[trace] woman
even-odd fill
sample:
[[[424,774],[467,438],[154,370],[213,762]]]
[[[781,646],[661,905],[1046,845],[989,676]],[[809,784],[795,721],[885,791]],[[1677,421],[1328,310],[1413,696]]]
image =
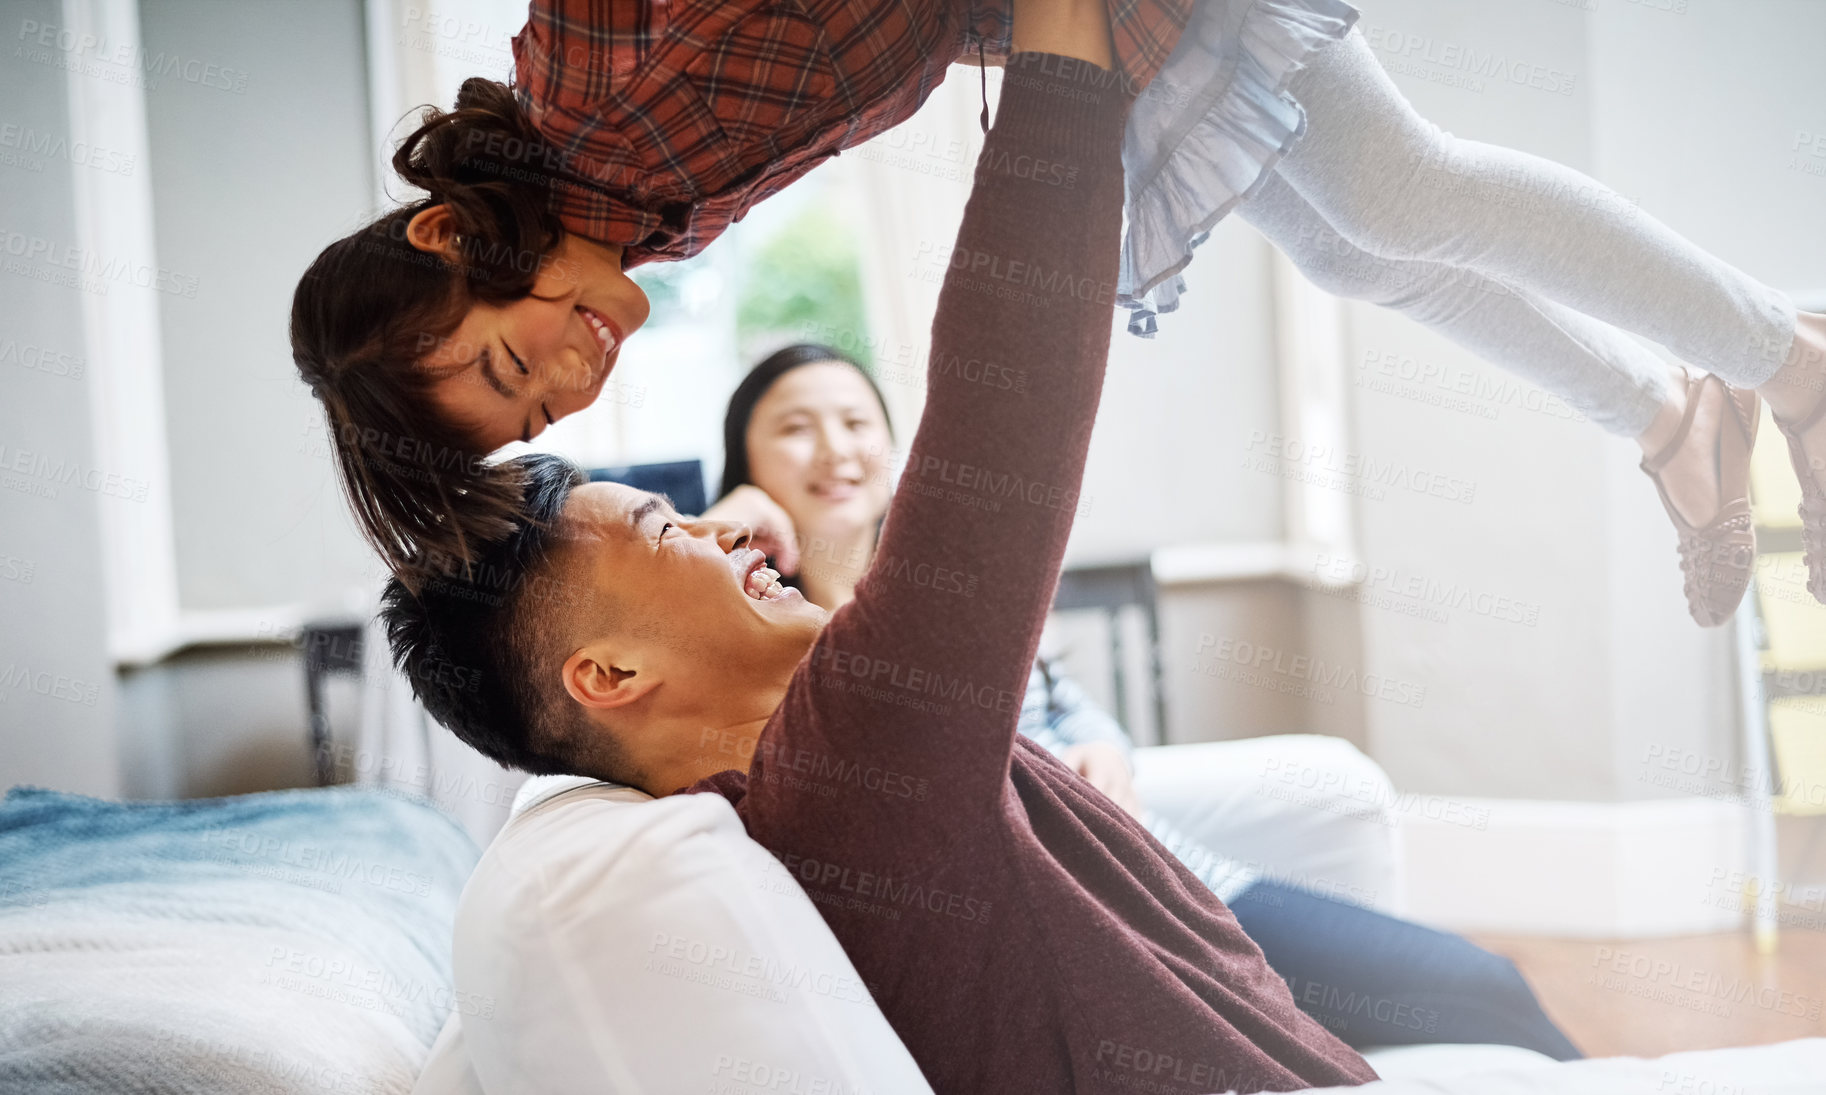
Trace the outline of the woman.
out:
[[[1260,877],[1252,868],[1209,851],[1138,801],[1129,762],[1131,742],[1118,723],[1086,700],[1078,686],[1043,662],[1034,668],[1021,713],[1022,729],[1136,817],[1229,906],[1304,1009],[1353,1047],[1438,1042],[1516,1044],[1565,1061],[1581,1055],[1547,1017],[1512,964],[1458,937],[1406,923],[1348,903]],[[893,437],[880,393],[860,366],[829,347],[805,344],[785,348],[758,363],[733,393],[724,422],[725,456],[722,499],[704,516],[742,521],[776,544],[797,540],[796,576],[790,560],[779,560],[785,575],[812,602],[832,611],[853,597],[858,582],[875,566],[875,581],[912,580],[931,584],[934,596],[969,595],[968,576],[933,572],[875,557],[876,538],[891,494],[887,462]]]
[[[1112,33],[1085,79],[1122,79],[1136,98],[1125,133],[1129,225],[1115,297],[1136,311],[1130,329],[1150,334],[1153,313],[1175,308],[1192,250],[1234,207],[1330,291],[1388,305],[1557,394],[1609,430],[1635,439],[1679,536],[1690,612],[1702,626],[1723,623],[1747,590],[1754,547],[1748,509],[1748,457],[1759,415],[1756,388],[1770,401],[1799,475],[1811,591],[1826,597],[1826,316],[1799,313],[1786,298],[1708,255],[1593,180],[1539,158],[1454,137],[1420,119],[1379,66],[1342,0],[1024,0],[1026,39],[1011,44],[1008,7],[992,0],[896,5],[810,0],[789,10],[751,0],[618,7],[595,0],[537,0],[515,45],[518,91],[480,77],[466,82],[451,113],[431,111],[392,160],[402,179],[429,194],[324,250],[299,284],[291,324],[295,360],[327,413],[341,477],[364,534],[405,577],[463,562],[511,523],[519,485],[482,458],[593,401],[625,340],[647,319],[647,301],[624,270],[697,252],[745,210],[825,159],[908,117],[962,52],[1046,51],[1060,11],[1107,1]],[[1657,340],[1708,375],[1673,372],[1615,328]]]

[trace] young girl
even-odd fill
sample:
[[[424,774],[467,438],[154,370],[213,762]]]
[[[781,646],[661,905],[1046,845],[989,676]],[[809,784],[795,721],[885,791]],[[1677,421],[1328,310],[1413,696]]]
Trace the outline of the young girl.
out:
[[[1826,600],[1826,495],[1810,462],[1826,458],[1826,317],[1799,313],[1786,298],[1701,251],[1593,180],[1536,157],[1450,136],[1418,117],[1379,67],[1341,0],[1023,0],[1024,40],[1011,43],[1011,8],[995,0],[938,0],[889,6],[837,0],[641,3],[535,0],[516,46],[516,89],[478,78],[466,81],[453,112],[431,112],[393,157],[401,177],[429,194],[324,250],[299,284],[291,322],[295,360],[325,407],[343,481],[363,531],[402,576],[422,576],[468,560],[472,544],[501,535],[513,520],[519,485],[480,457],[592,402],[626,340],[647,318],[646,298],[624,273],[644,262],[694,255],[748,208],[826,159],[911,115],[956,58],[1047,48],[1052,15],[1108,3],[1107,68],[1073,61],[1082,80],[1120,80],[1134,99],[1124,143],[1128,222],[1115,298],[1132,309],[1131,331],[1146,335],[1178,302],[1189,257],[1217,221],[1235,208],[1329,291],[1390,306],[1557,394],[1610,431],[1636,439],[1678,534],[1690,611],[1701,624],[1722,623],[1744,594],[1752,561],[1747,458],[1759,409],[1756,388],[1771,402],[1801,478],[1810,589]],[[1615,328],[1656,340],[1707,375],[1671,371]]]

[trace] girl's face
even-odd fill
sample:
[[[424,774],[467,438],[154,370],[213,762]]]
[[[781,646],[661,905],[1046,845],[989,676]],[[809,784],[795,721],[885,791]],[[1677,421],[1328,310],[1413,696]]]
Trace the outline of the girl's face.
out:
[[[890,500],[886,469],[891,441],[886,417],[874,391],[856,368],[841,362],[822,362],[794,368],[778,377],[756,404],[747,429],[746,443],[752,481],[785,509],[802,535],[840,537],[881,519]]]
[[[553,422],[593,404],[616,362],[623,342],[647,321],[650,305],[644,292],[621,268],[622,250],[568,234],[544,263],[531,295],[503,306],[473,303],[455,331],[441,339],[427,337],[421,365],[450,372],[433,386],[430,396],[446,419],[461,425],[477,445],[490,452],[512,441],[529,441]]]

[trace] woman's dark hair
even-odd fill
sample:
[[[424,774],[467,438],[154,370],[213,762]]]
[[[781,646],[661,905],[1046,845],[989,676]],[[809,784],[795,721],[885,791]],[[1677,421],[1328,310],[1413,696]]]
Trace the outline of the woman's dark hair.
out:
[[[837,362],[849,365],[866,381],[881,407],[891,438],[892,426],[886,403],[874,379],[862,365],[850,356],[830,346],[812,343],[796,343],[776,351],[757,363],[737,386],[728,403],[723,427],[724,461],[719,498],[752,481],[746,441],[747,431],[756,406],[779,378],[794,369],[811,364]]]
[[[539,134],[508,85],[475,77],[464,82],[451,111],[425,107],[419,127],[399,146],[391,165],[404,181],[429,195],[391,212],[324,249],[304,274],[295,292],[289,326],[293,355],[302,378],[323,405],[338,475],[362,533],[409,587],[426,574],[469,564],[481,546],[512,531],[524,483],[520,473],[489,462],[462,425],[439,416],[427,395],[431,386],[451,373],[428,370],[421,361],[455,330],[472,302],[503,304],[526,297],[564,234],[552,201],[555,187],[567,184],[561,155]],[[439,203],[449,208],[460,243],[458,260],[419,250],[407,238],[407,223],[420,212]]]

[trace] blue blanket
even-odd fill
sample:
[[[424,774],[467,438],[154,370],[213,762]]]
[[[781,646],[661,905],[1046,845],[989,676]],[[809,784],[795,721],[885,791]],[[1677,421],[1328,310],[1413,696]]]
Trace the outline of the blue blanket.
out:
[[[460,999],[451,991],[450,944],[456,901],[479,853],[462,829],[429,805],[373,791],[344,788],[278,792],[174,803],[118,803],[31,788],[14,788],[0,803],[0,1090],[8,1093],[143,1092],[198,1093],[408,1092],[442,1023],[454,1010],[473,1022],[493,1015],[494,1001]]]

